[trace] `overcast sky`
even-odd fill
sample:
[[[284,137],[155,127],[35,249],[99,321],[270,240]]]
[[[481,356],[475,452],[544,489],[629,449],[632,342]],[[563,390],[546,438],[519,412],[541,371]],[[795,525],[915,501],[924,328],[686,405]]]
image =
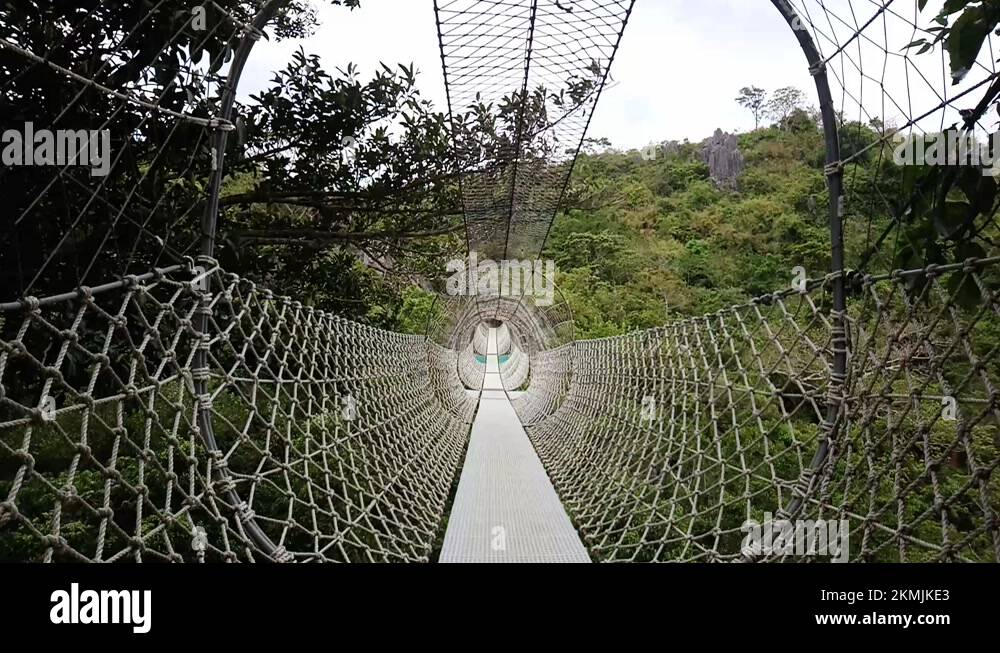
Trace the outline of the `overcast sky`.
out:
[[[753,84],[769,90],[791,85],[803,90],[815,105],[815,89],[799,46],[785,22],[767,0],[638,0],[611,71],[614,84],[605,92],[595,113],[589,136],[607,136],[616,147],[637,147],[670,139],[702,140],[718,128],[740,132],[753,128],[753,118],[733,101],[741,87]],[[362,8],[352,11],[316,2],[321,25],[314,36],[304,40],[279,43],[260,42],[252,53],[241,89],[246,95],[265,86],[273,70],[284,66],[297,46],[320,56],[328,70],[352,62],[368,77],[380,62],[417,64],[421,92],[443,111],[447,111],[432,0],[362,0]],[[881,86],[886,86],[894,97],[920,100],[921,108],[930,107],[941,87],[941,60],[932,55],[920,61],[928,67],[926,89],[902,58],[862,41],[851,47],[867,47],[860,58],[870,79],[862,86],[857,71],[847,70],[848,87],[865,94],[864,103],[874,113],[902,123],[912,109],[904,106],[880,106]],[[915,2],[903,0],[892,8],[900,12],[900,18],[872,25],[868,32],[883,42],[886,29],[896,50],[912,40],[902,15],[913,16]],[[841,15],[863,22],[883,3],[872,0],[826,0],[827,6],[841,5]],[[852,31],[849,25],[833,25],[830,35],[846,39]],[[838,104],[851,118],[859,111],[838,95]],[[817,12],[815,0],[797,0],[797,5],[806,2]],[[933,18],[934,1],[922,15]],[[820,43],[825,52],[834,49],[829,43]]]

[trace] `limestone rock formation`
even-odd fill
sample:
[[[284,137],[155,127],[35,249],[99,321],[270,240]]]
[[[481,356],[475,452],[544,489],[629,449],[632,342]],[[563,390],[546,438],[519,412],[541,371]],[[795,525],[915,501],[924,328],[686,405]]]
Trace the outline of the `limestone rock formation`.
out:
[[[744,158],[738,147],[738,140],[736,134],[728,134],[717,128],[713,136],[704,141],[702,153],[704,162],[709,166],[710,177],[720,188],[735,189],[738,183],[738,179],[744,168]]]

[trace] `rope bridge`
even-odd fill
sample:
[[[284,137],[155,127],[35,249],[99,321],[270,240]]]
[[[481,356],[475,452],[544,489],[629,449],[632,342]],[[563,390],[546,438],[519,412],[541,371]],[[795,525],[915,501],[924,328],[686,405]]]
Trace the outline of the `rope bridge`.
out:
[[[114,3],[93,1],[86,12],[52,15],[43,37],[31,28],[45,22],[7,6],[0,15],[0,116],[41,129],[108,130],[113,154],[104,177],[71,160],[0,168],[5,197],[0,248],[0,559],[47,561],[425,561],[435,558],[482,392],[484,337],[493,328],[509,399],[591,559],[602,561],[798,560],[797,554],[743,551],[741,524],[769,512],[780,518],[848,520],[853,561],[1000,561],[998,393],[998,279],[993,178],[974,171],[988,200],[953,257],[914,248],[907,230],[920,198],[934,193],[942,179],[866,178],[853,163],[884,157],[892,137],[954,122],[968,134],[988,129],[997,80],[991,42],[954,86],[941,62],[902,48],[929,21],[910,3],[858,3],[772,0],[798,42],[816,82],[826,138],[832,270],[819,278],[707,315],[677,320],[651,330],[586,342],[573,338],[571,309],[563,297],[546,307],[520,296],[440,297],[423,337],[386,332],[306,306],[222,269],[213,254],[226,159],[237,152],[241,123],[234,101],[243,65],[265,29],[289,19],[282,2],[206,2],[203,28],[165,1],[106,28]],[[632,2],[439,0],[435,5],[456,150],[469,164],[461,183],[469,249],[500,259],[539,255],[632,8]],[[902,116],[874,142],[857,144],[849,123],[889,114]],[[844,230],[867,234],[856,271],[845,266]],[[494,110],[489,147],[474,137]]]

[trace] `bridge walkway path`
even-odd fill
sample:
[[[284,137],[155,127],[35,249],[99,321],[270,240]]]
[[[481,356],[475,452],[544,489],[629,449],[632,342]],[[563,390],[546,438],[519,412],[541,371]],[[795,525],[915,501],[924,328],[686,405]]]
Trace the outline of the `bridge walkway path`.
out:
[[[470,443],[447,528],[439,561],[444,563],[467,562],[591,562],[586,549],[568,517],[503,388],[498,359],[496,329],[490,329],[487,350],[487,364],[483,390],[477,414],[472,427]]]

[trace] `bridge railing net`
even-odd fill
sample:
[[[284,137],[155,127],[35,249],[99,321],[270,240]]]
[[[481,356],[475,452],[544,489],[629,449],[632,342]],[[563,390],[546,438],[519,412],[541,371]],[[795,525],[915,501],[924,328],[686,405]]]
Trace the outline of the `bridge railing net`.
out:
[[[85,11],[70,4],[7,3],[0,16],[0,115],[25,122],[7,127],[85,134],[84,145],[73,159],[26,161],[0,170],[6,200],[0,219],[0,500],[0,560],[82,561],[347,560],[428,560],[458,466],[474,408],[457,379],[455,354],[423,338],[380,331],[304,306],[223,271],[210,255],[224,160],[240,156],[248,118],[231,105],[248,48],[265,33],[290,29],[286,3],[221,0],[194,5],[160,2],[126,11],[117,2],[89,2]]]
[[[997,425],[997,276],[996,173],[989,162],[922,166],[920,161],[899,162],[895,149],[903,139],[953,133],[982,140],[993,137],[998,91],[994,37],[984,33],[982,48],[964,68],[952,61],[962,50],[937,41],[942,24],[955,25],[964,3],[854,3],[847,0],[775,0],[800,42],[805,33],[816,51],[809,70],[832,89],[829,117],[836,122],[838,153],[823,171],[831,181],[833,215],[843,222],[848,271],[837,271],[805,292],[787,291],[708,315],[617,338],[583,342],[533,358],[533,392],[518,401],[521,418],[594,557],[601,560],[815,560],[813,555],[744,549],[749,524],[789,518],[847,521],[850,533],[847,557],[861,561],[1000,561],[1000,432]],[[844,311],[835,310],[834,292],[839,278],[844,282]],[[950,19],[934,21],[942,7]],[[838,351],[847,357],[838,371]]]
[[[277,560],[397,561],[427,560],[464,447],[473,404],[457,392],[453,355],[421,338],[382,331],[317,311],[218,270],[210,271],[211,293],[192,286],[190,271],[176,270],[99,294],[83,291],[75,300],[44,304],[35,301],[0,316],[4,336],[0,341],[0,462],[0,558],[26,560]],[[207,447],[199,410],[208,409],[215,447]],[[206,306],[211,310],[210,329],[199,333],[195,315]],[[205,367],[195,365],[198,349],[207,351]],[[195,380],[206,380],[206,392],[197,394]]]
[[[1000,279],[994,258],[958,266],[856,278],[848,316],[851,351],[848,381],[841,398],[829,396],[833,346],[828,293],[820,283],[803,293],[788,291],[712,314],[625,336],[577,343],[569,395],[550,413],[527,430],[592,553],[600,560],[743,560],[744,522],[791,516],[785,509],[797,504],[797,519],[848,520],[852,561],[979,561],[1000,559],[1000,492],[997,375],[1000,370],[994,320],[1000,305],[990,288]],[[949,287],[966,283],[979,284],[987,300],[976,308],[962,309]],[[819,445],[831,435],[828,459],[814,472],[811,462]],[[907,282],[917,277],[927,281],[919,295],[907,293]],[[830,402],[838,408],[836,429],[824,422]]]

